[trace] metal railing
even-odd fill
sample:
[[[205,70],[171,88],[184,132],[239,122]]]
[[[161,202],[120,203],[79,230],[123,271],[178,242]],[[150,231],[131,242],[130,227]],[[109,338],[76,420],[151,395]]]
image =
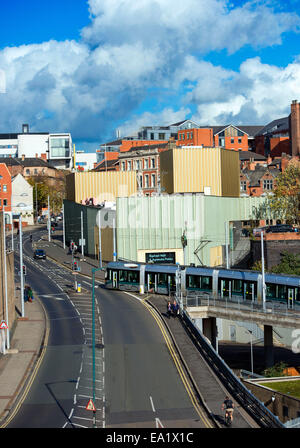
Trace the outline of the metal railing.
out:
[[[273,314],[277,316],[290,316],[296,319],[300,319],[300,309],[298,305],[294,309],[288,308],[287,304],[277,302],[267,301],[265,309],[264,310],[262,304],[255,302],[249,302],[243,299],[238,296],[229,298],[230,297],[220,297],[216,298],[207,293],[203,293],[201,294],[196,294],[183,296],[183,303],[184,307],[189,307],[212,306],[228,309],[234,309],[244,311],[249,311],[253,312],[269,314]]]
[[[189,317],[184,309],[181,315],[182,321],[197,342],[197,346],[207,362],[222,382],[233,397],[262,428],[283,428],[285,427],[276,416],[271,413],[268,408],[253,395],[235,375],[202,334]]]

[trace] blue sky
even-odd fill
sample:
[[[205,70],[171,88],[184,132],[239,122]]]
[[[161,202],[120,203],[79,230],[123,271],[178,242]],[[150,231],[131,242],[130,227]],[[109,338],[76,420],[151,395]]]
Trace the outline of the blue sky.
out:
[[[123,136],[134,134],[143,125],[166,125],[189,117],[201,125],[242,124],[265,124],[272,120],[289,114],[291,100],[300,98],[300,8],[298,0],[261,0],[248,2],[240,0],[142,0],[135,2],[131,0],[2,0],[0,18],[0,132],[17,132],[23,123],[29,123],[32,131],[71,132],[77,148],[93,151],[103,143],[115,138],[117,128]]]

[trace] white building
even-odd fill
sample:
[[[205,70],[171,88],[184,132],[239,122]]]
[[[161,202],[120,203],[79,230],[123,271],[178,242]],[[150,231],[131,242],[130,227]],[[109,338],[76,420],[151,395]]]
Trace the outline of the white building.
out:
[[[21,174],[19,174],[12,178],[12,214],[17,215],[22,214],[22,223],[25,225],[34,225],[33,195],[33,188],[25,179]]]
[[[94,166],[97,162],[97,156],[96,152],[92,153],[87,153],[83,151],[76,151],[75,153],[75,157],[74,166],[76,170],[81,170],[88,171],[94,169]]]
[[[13,157],[22,158],[23,154],[25,158],[34,157],[40,157],[44,154],[46,154],[47,160],[53,167],[60,169],[72,169],[73,151],[72,139],[70,133],[53,134],[47,133],[30,133],[28,125],[22,125],[22,133],[4,134],[0,134],[0,157]]]

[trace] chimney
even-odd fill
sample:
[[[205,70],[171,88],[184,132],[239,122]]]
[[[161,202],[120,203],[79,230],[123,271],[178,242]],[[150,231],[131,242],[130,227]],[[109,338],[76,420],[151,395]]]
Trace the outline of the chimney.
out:
[[[35,157],[38,158],[38,154],[36,152]]]
[[[25,155],[23,153],[21,157],[22,159],[23,162],[25,159]]]
[[[298,156],[300,153],[300,104],[296,101],[298,100],[293,100],[291,105],[290,124],[290,131],[292,156]]]
[[[47,161],[47,154],[46,153],[42,153],[41,155],[41,159],[43,159],[43,160]]]
[[[27,124],[23,124],[22,127],[22,132],[23,134],[28,133],[29,133],[29,125]]]

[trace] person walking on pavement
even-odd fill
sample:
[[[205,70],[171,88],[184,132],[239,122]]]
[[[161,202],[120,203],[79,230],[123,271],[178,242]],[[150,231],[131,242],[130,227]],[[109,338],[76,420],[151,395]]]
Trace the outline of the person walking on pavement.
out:
[[[167,306],[167,316],[170,320],[170,317],[172,313],[172,308],[171,303],[172,302],[168,301]]]
[[[33,301],[33,292],[31,287],[29,285],[28,287],[28,291],[27,289],[28,297],[28,301],[31,302]]]
[[[173,317],[176,317],[179,311],[179,307],[175,299],[174,300],[174,301],[172,305],[172,311]]]

